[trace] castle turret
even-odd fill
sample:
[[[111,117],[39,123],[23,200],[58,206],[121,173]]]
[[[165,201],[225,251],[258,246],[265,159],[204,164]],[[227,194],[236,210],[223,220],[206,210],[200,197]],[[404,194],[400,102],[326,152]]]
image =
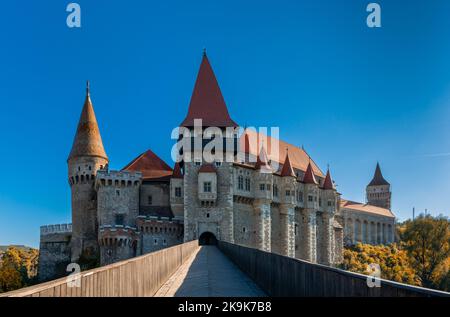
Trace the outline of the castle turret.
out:
[[[253,206],[255,222],[256,234],[255,240],[256,246],[259,249],[269,252],[271,251],[271,239],[272,241],[271,230],[272,223],[271,214],[271,205],[273,197],[273,176],[271,168],[269,165],[266,152],[263,146],[262,146],[255,165],[254,177],[255,183],[255,198],[253,202]]]
[[[301,245],[302,258],[313,263],[317,261],[317,217],[319,190],[318,183],[315,177],[311,163],[310,161],[303,177],[304,189],[306,198],[304,204],[302,230],[302,247]]]
[[[334,243],[335,239],[334,232],[335,234],[334,225],[334,216],[336,211],[337,201],[337,194],[331,176],[330,170],[328,170],[322,187],[320,204],[319,208],[321,208],[321,218],[318,224],[319,230],[318,248],[321,252],[318,252],[318,262],[327,265],[334,263]]]
[[[282,188],[280,210],[280,237],[281,253],[286,256],[295,257],[295,236],[294,234],[295,222],[296,190],[296,174],[295,174],[291,164],[288,151],[281,172],[282,181],[281,179]]]
[[[391,196],[390,185],[384,178],[381,172],[381,168],[378,162],[377,163],[373,179],[371,181],[366,188],[366,195],[367,203],[371,205],[380,207],[391,210]]]
[[[108,158],[105,152],[90,96],[89,82],[88,81],[85,102],[82,110],[72,148],[68,160],[68,175],[71,188],[72,214],[72,229],[73,231],[71,243],[71,261],[78,263],[84,268],[97,265],[98,261],[98,249],[97,234],[98,230],[97,215],[97,198],[94,186],[97,171],[106,167],[108,163]]]

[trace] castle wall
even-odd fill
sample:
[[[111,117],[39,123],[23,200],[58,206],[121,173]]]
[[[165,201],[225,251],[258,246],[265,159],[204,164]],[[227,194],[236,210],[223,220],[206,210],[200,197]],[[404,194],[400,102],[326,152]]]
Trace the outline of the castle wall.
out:
[[[66,269],[68,264],[71,263],[71,250],[70,245],[72,233],[72,228],[71,224],[64,224],[60,225],[41,226],[38,271],[38,280],[41,282],[52,280],[67,275]]]
[[[235,243],[249,247],[255,247],[255,234],[256,236],[255,218],[253,212],[253,205],[249,204],[235,202],[233,208],[234,206],[234,235]]]
[[[156,217],[146,217],[140,216],[137,223],[141,236],[141,240],[140,253],[141,255],[159,250],[179,244],[183,243],[184,232],[182,222],[176,221],[172,221],[166,218],[160,220]]]

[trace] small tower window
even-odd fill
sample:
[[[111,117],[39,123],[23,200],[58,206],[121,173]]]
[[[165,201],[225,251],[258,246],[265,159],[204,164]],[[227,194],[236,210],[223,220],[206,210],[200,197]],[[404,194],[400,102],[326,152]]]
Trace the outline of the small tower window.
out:
[[[123,227],[124,223],[124,215],[122,214],[116,214],[115,217],[115,224],[118,225],[122,225]]]
[[[245,189],[246,191],[250,191],[250,178],[247,177],[245,180]]]
[[[211,191],[211,182],[204,182],[203,184],[203,188],[205,193],[210,193]]]
[[[244,179],[242,175],[239,175],[238,178],[238,188],[239,190],[243,190],[244,186]]]
[[[216,167],[220,167],[222,164],[222,162],[218,161],[216,161],[215,164]]]
[[[120,196],[120,190],[116,190],[116,196]]]
[[[209,218],[210,216],[209,212],[208,214],[207,212],[206,217]]]
[[[175,187],[175,197],[181,197],[181,187]]]
[[[152,205],[152,197],[150,194],[148,197],[148,205]]]
[[[260,186],[260,191],[265,191],[265,184],[260,184],[260,185],[259,188]]]

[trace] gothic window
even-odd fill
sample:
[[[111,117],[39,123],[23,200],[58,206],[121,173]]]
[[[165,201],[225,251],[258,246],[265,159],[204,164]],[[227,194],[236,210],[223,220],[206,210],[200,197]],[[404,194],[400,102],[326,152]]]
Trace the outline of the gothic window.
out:
[[[181,197],[181,187],[175,187],[175,196],[177,197]]]
[[[260,191],[265,191],[265,184],[260,184],[260,185],[259,188],[260,186]]]
[[[206,193],[210,193],[211,191],[211,182],[204,182],[203,185],[203,191]]]
[[[245,189],[246,191],[250,191],[250,178],[246,178],[245,181]]]
[[[238,178],[238,188],[239,190],[243,190],[244,186],[244,179],[242,175],[239,175]]]
[[[309,202],[313,202],[313,196],[312,195],[308,195],[308,200]]]
[[[148,197],[148,205],[152,205],[152,197],[150,194]]]

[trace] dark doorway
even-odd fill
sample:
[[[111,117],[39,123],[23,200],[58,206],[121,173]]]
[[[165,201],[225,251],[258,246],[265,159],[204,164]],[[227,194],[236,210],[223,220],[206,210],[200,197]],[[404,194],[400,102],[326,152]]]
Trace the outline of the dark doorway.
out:
[[[201,234],[199,238],[199,245],[217,245],[217,240],[215,236],[215,235],[210,232],[205,232]]]

